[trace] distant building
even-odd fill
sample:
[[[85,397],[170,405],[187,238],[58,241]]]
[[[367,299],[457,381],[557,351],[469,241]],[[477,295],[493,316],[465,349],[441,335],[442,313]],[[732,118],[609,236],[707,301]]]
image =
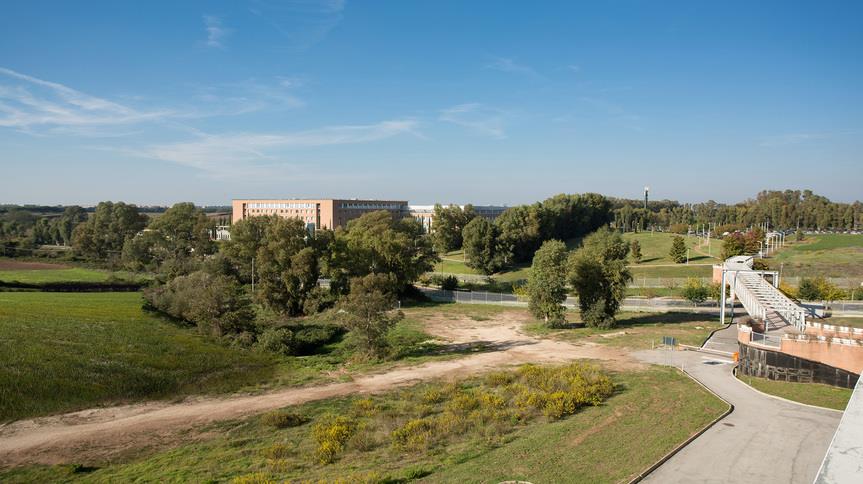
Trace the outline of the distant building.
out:
[[[432,232],[433,228],[434,205],[409,205],[409,214],[421,224],[426,232]],[[478,215],[487,219],[493,221],[509,207],[503,206],[472,206]],[[460,205],[460,208],[464,209],[465,205]]]
[[[233,199],[232,204],[232,222],[234,223],[252,216],[273,215],[278,215],[285,218],[296,218],[302,220],[310,230],[323,229],[334,229],[340,227],[345,227],[350,220],[355,219],[366,213],[384,210],[390,212],[395,219],[405,217],[409,215],[408,201],[344,199]]]

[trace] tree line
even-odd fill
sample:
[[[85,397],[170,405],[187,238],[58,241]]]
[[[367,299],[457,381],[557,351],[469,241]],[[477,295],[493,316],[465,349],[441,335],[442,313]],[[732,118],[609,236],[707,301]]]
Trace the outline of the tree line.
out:
[[[809,190],[786,190],[782,191],[762,191],[753,199],[734,204],[725,204],[712,201],[693,204],[686,204],[668,200],[650,201],[645,210],[643,200],[610,199],[613,207],[613,226],[626,231],[647,230],[651,228],[668,228],[674,225],[681,225],[685,227],[712,224],[719,228],[719,234],[769,222],[770,226],[781,229],[826,230],[857,230],[863,228],[863,203],[856,201],[852,203],[834,202]]]
[[[547,240],[568,240],[586,235],[609,223],[612,217],[611,204],[606,197],[593,193],[581,194],[560,194],[530,205],[522,205],[508,208],[492,222],[478,215],[472,206],[468,205],[463,208],[453,205],[446,207],[436,204],[433,221],[433,236],[435,248],[442,253],[458,249],[464,249],[467,265],[485,274],[492,274],[515,264],[530,262],[541,245]]]

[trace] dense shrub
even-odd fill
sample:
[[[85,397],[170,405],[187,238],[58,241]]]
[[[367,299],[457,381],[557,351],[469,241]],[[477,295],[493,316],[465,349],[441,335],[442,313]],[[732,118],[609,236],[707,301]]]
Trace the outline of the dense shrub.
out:
[[[288,410],[277,410],[266,413],[261,416],[261,422],[265,425],[280,429],[299,426],[307,422],[308,418],[304,416]]]
[[[357,423],[353,420],[344,416],[339,416],[327,415],[314,425],[313,432],[313,437],[317,443],[316,456],[320,463],[325,464],[333,462],[340,453],[344,450],[347,443],[357,428]]]
[[[215,276],[201,271],[185,276],[181,276],[173,279],[164,285],[144,291],[145,308],[158,310],[176,318],[196,324],[202,330],[218,336],[254,330],[254,320],[255,314],[250,302],[242,287],[232,278],[225,276]]]
[[[288,328],[270,328],[263,331],[258,337],[255,346],[257,349],[283,355],[289,355],[292,353],[293,341],[293,334]]]
[[[683,287],[682,292],[683,297],[689,301],[697,304],[705,301],[710,296],[710,290],[708,286],[699,279],[695,278],[689,278]]]

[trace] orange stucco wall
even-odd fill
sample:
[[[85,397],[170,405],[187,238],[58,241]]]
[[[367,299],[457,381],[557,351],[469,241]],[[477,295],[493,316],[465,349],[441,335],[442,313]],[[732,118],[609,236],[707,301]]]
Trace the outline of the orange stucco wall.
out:
[[[787,354],[822,363],[858,374],[863,373],[863,345],[854,345],[834,343],[827,341],[783,339],[781,343],[781,351]]]

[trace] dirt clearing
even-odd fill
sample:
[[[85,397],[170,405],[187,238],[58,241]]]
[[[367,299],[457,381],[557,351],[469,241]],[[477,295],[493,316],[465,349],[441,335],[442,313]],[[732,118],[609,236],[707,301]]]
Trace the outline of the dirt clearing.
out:
[[[605,360],[613,368],[626,369],[639,368],[642,364],[633,359],[623,350],[590,343],[573,343],[535,338],[522,332],[521,327],[526,321],[525,313],[512,311],[495,315],[484,321],[476,321],[471,318],[433,315],[426,318],[426,331],[445,342],[452,351],[476,348],[481,351],[461,358],[393,369],[383,373],[363,375],[350,382],[286,389],[266,394],[229,396],[221,398],[204,397],[192,398],[179,403],[155,402],[106,408],[98,408],[62,415],[15,422],[0,428],[0,466],[10,466],[32,463],[54,464],[67,462],[96,463],[127,454],[135,449],[157,448],[171,443],[195,438],[195,429],[212,422],[240,418],[278,408],[327,398],[366,393],[376,393],[429,380],[465,377],[511,365],[526,363],[560,363],[577,359]]]

